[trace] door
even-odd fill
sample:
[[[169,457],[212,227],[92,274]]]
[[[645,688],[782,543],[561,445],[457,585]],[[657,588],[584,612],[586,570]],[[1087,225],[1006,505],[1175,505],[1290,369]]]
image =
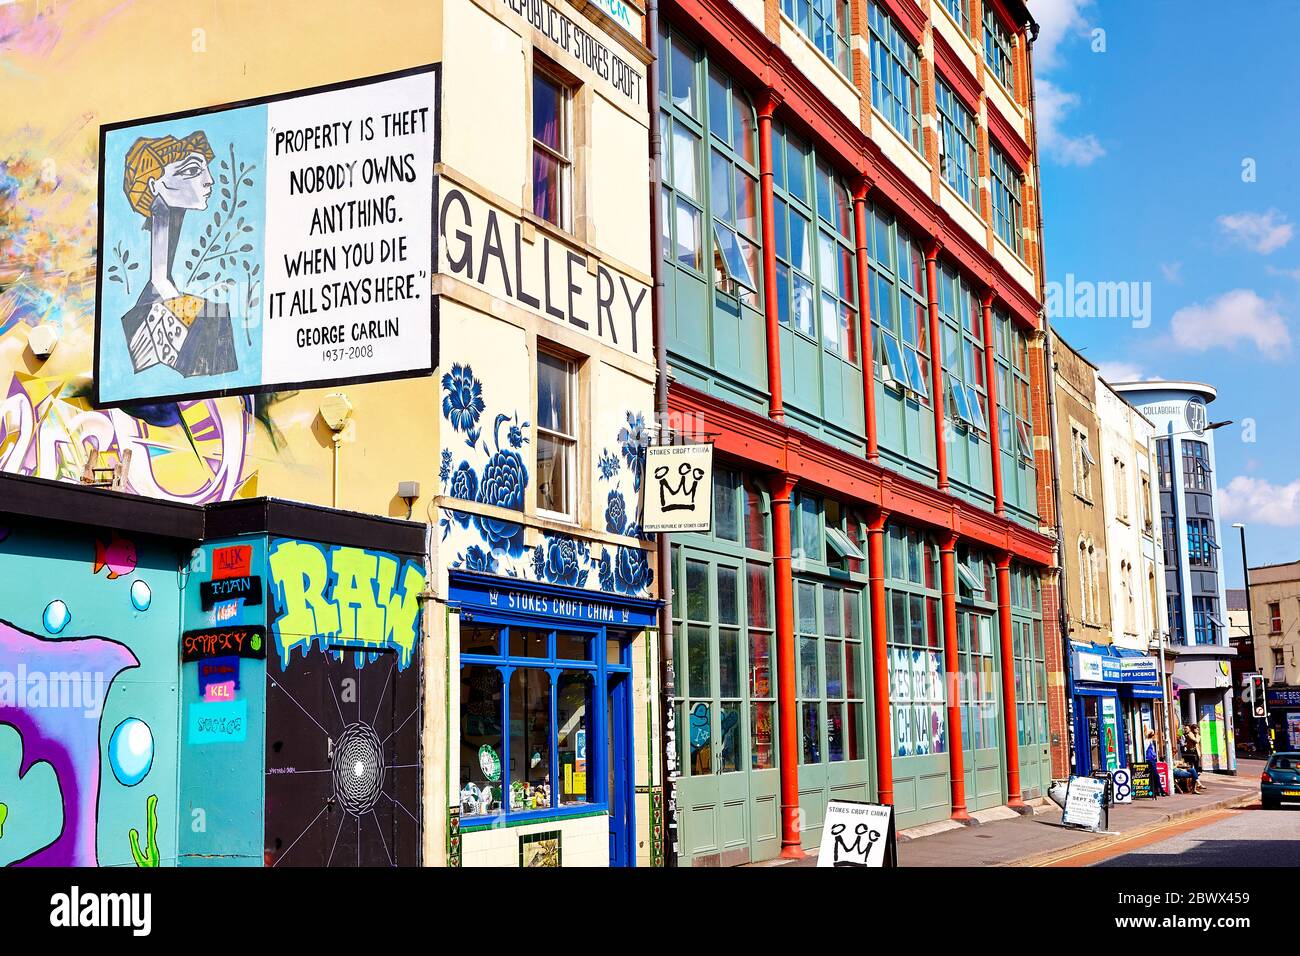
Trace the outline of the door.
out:
[[[958,608],[958,644],[960,663],[960,697],[967,810],[974,811],[1002,805],[1005,801],[1004,792],[1005,773],[1003,760],[1000,673],[992,614],[964,608]]]
[[[776,856],[780,849],[779,809],[775,738],[775,666],[770,607],[770,572],[766,565],[690,550],[675,556],[675,613],[682,616],[674,625],[677,723],[679,747],[678,816],[682,865],[733,865]]]
[[[1022,798],[1031,799],[1045,795],[1051,781],[1051,768],[1046,699],[1046,673],[1042,625],[1040,620],[1013,619],[1012,627],[1015,662],[1015,680],[1017,731],[1019,747]]]
[[[608,731],[606,735],[607,749],[607,785],[611,866],[635,866],[635,855],[632,842],[634,833],[633,808],[630,695],[629,689],[630,675],[623,673],[610,673],[607,678],[607,699]]]

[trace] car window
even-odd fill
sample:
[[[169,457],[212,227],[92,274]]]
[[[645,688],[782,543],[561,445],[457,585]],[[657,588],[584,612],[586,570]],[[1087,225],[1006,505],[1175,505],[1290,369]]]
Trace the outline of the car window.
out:
[[[1293,770],[1297,769],[1297,762],[1300,758],[1289,756],[1274,756],[1270,763],[1270,769],[1287,770]]]

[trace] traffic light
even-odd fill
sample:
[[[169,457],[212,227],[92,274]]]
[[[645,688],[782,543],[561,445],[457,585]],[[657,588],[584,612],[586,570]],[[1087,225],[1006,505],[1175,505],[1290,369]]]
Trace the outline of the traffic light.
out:
[[[1263,676],[1259,674],[1251,674],[1246,676],[1248,681],[1245,691],[1245,698],[1251,704],[1253,716],[1258,719],[1263,719],[1267,717],[1266,691]]]

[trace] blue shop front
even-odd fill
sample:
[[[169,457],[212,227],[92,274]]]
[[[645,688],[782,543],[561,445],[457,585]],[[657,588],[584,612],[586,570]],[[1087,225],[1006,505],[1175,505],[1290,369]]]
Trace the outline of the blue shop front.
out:
[[[451,748],[453,784],[457,787],[461,866],[628,866],[658,863],[658,807],[654,776],[655,756],[649,738],[654,719],[652,634],[656,622],[657,600],[464,570],[449,571],[448,602],[459,629],[459,680],[449,680],[458,745]]]
[[[1146,731],[1160,731],[1160,708],[1164,696],[1157,659],[1136,650],[1105,644],[1070,642],[1075,773],[1083,775],[1125,767],[1144,760]]]

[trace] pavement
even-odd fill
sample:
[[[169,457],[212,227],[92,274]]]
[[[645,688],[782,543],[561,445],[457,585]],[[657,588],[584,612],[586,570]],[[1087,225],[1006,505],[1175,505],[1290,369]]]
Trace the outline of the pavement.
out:
[[[1200,778],[1208,791],[1200,794],[1178,794],[1154,800],[1143,800],[1111,807],[1108,834],[1099,834],[1061,826],[1061,808],[1047,800],[1035,801],[1032,814],[983,813],[984,820],[967,825],[940,824],[900,831],[898,845],[899,866],[915,867],[1047,866],[1063,858],[1103,848],[1108,844],[1193,815],[1258,802],[1259,778],[1265,761],[1238,759],[1236,776],[1206,772]],[[818,858],[815,851],[798,860],[774,860],[754,865],[815,866]]]
[[[1150,842],[1128,847],[1093,864],[1100,867],[1168,867],[1173,865],[1200,867],[1295,867],[1300,865],[1300,808],[1286,806],[1277,810],[1265,810],[1255,804],[1244,808],[1225,810],[1190,822],[1200,825],[1196,828],[1169,828],[1178,832],[1166,831]]]

